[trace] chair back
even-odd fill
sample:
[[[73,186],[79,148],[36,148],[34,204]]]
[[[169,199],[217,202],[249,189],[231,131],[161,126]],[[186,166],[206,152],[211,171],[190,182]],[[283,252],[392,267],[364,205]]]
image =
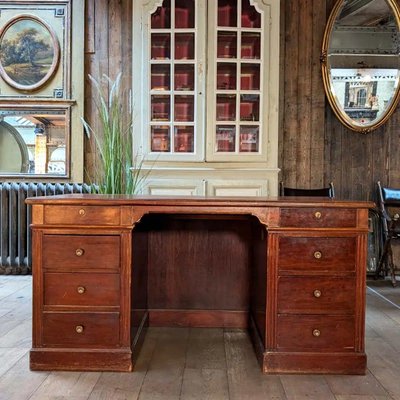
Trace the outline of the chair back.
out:
[[[334,198],[335,194],[334,193],[334,187],[332,181],[328,187],[313,189],[292,188],[284,186],[283,182],[280,182],[280,196],[302,196],[321,197],[325,197]]]
[[[400,209],[400,188],[398,189],[396,188],[382,187],[380,181],[377,182],[378,194],[378,206],[382,221],[384,236],[387,237],[387,235],[396,235],[398,238],[400,234],[400,222],[398,213],[392,217],[393,209],[391,213],[389,209],[391,207],[395,208]]]
[[[384,277],[389,270],[391,274],[392,285],[397,286],[396,273],[396,266],[393,261],[392,239],[400,240],[400,218],[399,214],[400,204],[400,189],[395,188],[383,187],[379,181],[377,182],[378,200],[378,205],[381,223],[382,224],[383,244],[380,260],[374,276],[379,277],[383,273]]]
[[[385,207],[400,207],[400,189],[386,187],[382,187],[380,183],[380,181],[377,182],[378,190],[378,198],[381,206]]]

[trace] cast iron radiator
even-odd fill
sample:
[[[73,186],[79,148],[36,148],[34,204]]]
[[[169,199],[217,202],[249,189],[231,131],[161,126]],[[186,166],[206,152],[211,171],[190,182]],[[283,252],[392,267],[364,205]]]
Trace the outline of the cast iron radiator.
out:
[[[24,182],[0,182],[0,274],[29,274],[31,271],[31,236],[29,226],[31,222],[31,207],[25,204],[26,197],[47,196],[51,196],[60,194],[79,193],[90,193],[95,191],[92,185],[71,183],[46,183]]]

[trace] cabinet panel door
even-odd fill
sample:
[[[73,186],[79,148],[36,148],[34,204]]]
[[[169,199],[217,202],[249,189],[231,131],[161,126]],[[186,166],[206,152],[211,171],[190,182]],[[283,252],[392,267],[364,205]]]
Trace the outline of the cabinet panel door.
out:
[[[205,184],[203,180],[175,179],[155,179],[153,180],[148,180],[144,187],[144,194],[150,195],[167,196],[171,195],[174,196],[197,196],[205,194]]]
[[[233,180],[210,180],[207,184],[207,195],[212,196],[226,196],[230,197],[235,196],[268,196],[268,182],[264,180],[245,180],[241,181]]]

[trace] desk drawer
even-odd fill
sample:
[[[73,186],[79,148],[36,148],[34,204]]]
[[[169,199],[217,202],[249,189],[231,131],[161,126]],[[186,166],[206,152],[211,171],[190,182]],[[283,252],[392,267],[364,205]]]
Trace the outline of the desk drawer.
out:
[[[355,310],[355,280],[351,278],[313,277],[302,277],[291,276],[287,277],[278,277],[278,313],[293,314],[344,314],[353,315]]]
[[[107,236],[97,235],[57,235],[45,234],[43,237],[43,267],[54,269],[78,269],[87,268],[113,270],[119,270],[120,262],[120,237],[108,235]]]
[[[100,274],[84,273],[48,273],[44,273],[44,305],[49,306],[119,306],[120,298],[120,275],[116,273],[113,274],[109,273]]]
[[[285,227],[316,228],[332,228],[336,227],[341,228],[346,228],[357,227],[357,210],[347,209],[325,208],[304,208],[288,209],[282,208],[280,214],[280,226]]]
[[[283,315],[279,315],[278,319],[276,335],[277,339],[277,349],[283,351],[337,351],[341,352],[346,351],[354,351],[355,346],[354,317],[346,316],[319,316],[299,315],[295,316]]]
[[[79,206],[47,205],[44,205],[44,223],[47,224],[72,225],[120,225],[120,211],[119,207],[107,206],[87,206],[85,205]]]
[[[119,313],[85,313],[87,312],[77,313],[62,312],[58,313],[44,313],[43,318],[43,333],[42,337],[44,346],[64,347],[117,347],[120,341],[119,334]]]
[[[351,237],[301,237],[281,236],[279,239],[279,250],[278,267],[280,271],[314,271],[318,272],[323,271],[355,271],[357,248],[357,241],[355,236]]]

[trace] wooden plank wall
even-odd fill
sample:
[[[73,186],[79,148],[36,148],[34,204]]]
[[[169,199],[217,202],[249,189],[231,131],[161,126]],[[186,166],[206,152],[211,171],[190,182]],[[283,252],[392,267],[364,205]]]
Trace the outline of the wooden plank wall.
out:
[[[400,112],[397,110],[387,124],[375,131],[366,135],[353,132],[342,126],[333,113],[325,97],[321,75],[319,58],[326,21],[336,0],[281,0],[281,127],[279,149],[279,163],[282,171],[281,178],[288,186],[310,188],[326,185],[330,180],[334,182],[337,196],[342,198],[357,199],[374,199],[375,184],[378,179],[385,185],[400,187],[400,157],[397,152],[400,141]],[[103,74],[113,77],[122,69],[126,87],[130,87],[132,47],[131,35],[132,23],[132,0],[87,0],[87,14],[85,66],[85,76],[89,73],[98,78]],[[85,114],[87,119],[96,121],[91,86],[86,78]],[[87,140],[85,146],[85,164],[87,171],[93,170],[93,155]]]
[[[86,0],[85,56],[85,117],[96,129],[97,117],[95,102],[95,92],[89,79],[89,74],[98,81],[105,75],[114,80],[121,71],[123,80],[122,87],[130,89],[132,80],[132,0]],[[85,145],[85,179],[95,176],[94,171],[96,167],[96,155],[93,139],[86,138]],[[130,95],[129,89],[124,95]]]

